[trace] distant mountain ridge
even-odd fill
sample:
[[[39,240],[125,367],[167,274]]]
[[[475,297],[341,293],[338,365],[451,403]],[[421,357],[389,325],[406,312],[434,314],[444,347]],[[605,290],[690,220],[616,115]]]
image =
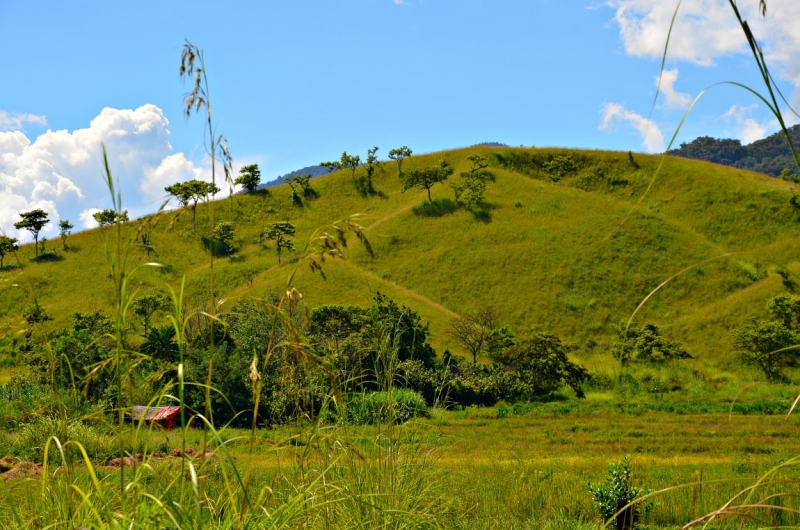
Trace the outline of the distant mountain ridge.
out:
[[[679,148],[669,151],[670,155],[707,161],[754,171],[777,177],[781,175],[782,169],[787,168],[793,173],[797,173],[797,167],[783,132],[779,131],[765,138],[743,146],[738,139],[717,139],[706,136],[697,138],[689,143],[682,143]],[[788,129],[793,142],[795,146],[800,146],[800,125],[795,125]]]
[[[271,181],[261,184],[257,189],[262,189],[274,187],[285,184],[283,178],[289,178],[296,175],[304,175],[308,174],[312,175],[312,178],[328,174],[329,172],[327,168],[317,165],[308,166],[283,175]]]

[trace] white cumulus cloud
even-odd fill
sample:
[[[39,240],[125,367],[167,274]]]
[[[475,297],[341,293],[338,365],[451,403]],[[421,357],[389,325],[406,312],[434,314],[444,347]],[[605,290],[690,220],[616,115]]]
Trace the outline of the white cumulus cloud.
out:
[[[100,226],[94,218],[94,214],[101,211],[99,208],[90,208],[83,211],[79,214],[79,218],[84,228],[88,229]]]
[[[705,66],[713,66],[718,58],[734,54],[751,54],[742,30],[735,17],[728,0],[691,0],[682,2],[671,35],[668,54],[669,59],[686,61]],[[800,2],[789,0],[768,2],[768,15],[765,19],[758,12],[758,0],[750,0],[738,3],[740,12],[763,47],[768,65],[773,66],[780,77],[792,83],[797,90],[800,82]],[[626,52],[630,55],[661,59],[674,11],[679,2],[659,0],[607,0],[606,5],[615,9],[615,17]],[[795,90],[793,101],[800,102],[800,91]]]
[[[122,193],[123,208],[141,212],[152,209],[152,203],[166,195],[163,189],[165,185],[190,178],[205,178],[205,172],[181,153],[174,153],[169,141],[169,122],[157,106],[148,103],[134,110],[105,108],[84,129],[48,131],[32,140],[19,130],[0,132],[0,228],[18,237],[26,237],[12,228],[21,211],[42,207],[49,212],[54,225],[59,219],[80,219],[88,226],[83,214],[92,209],[111,208],[110,194],[103,177],[102,144],[106,148],[117,191]]]
[[[605,131],[610,129],[615,123],[620,121],[628,123],[640,133],[642,137],[642,144],[648,152],[662,152],[664,149],[664,138],[660,129],[656,123],[649,119],[645,118],[637,113],[629,110],[617,103],[607,103],[602,110],[603,117],[599,129]]]
[[[141,188],[144,193],[153,198],[161,197],[165,195],[164,188],[176,182],[194,179],[203,180],[211,180],[204,177],[202,169],[194,166],[194,164],[185,157],[184,153],[177,153],[164,158],[157,167],[145,169],[145,177],[142,181]]]

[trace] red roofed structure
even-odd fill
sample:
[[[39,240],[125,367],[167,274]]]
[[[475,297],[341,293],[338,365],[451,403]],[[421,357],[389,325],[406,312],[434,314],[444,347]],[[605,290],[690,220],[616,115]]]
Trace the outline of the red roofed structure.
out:
[[[131,406],[130,417],[131,421],[137,422],[143,420],[150,423],[157,422],[160,426],[166,430],[171,430],[177,426],[180,416],[180,406],[174,406],[146,407],[144,406]]]

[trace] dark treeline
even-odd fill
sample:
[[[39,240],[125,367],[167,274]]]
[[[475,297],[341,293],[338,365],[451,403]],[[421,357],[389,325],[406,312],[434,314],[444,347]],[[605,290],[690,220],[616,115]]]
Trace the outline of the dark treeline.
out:
[[[220,317],[223,326],[215,326],[211,398],[214,421],[244,425],[251,421],[254,404],[254,365],[268,367],[259,377],[262,384],[258,415],[262,425],[278,424],[301,418],[335,413],[335,400],[345,403],[392,388],[401,390],[398,395],[426,401],[427,406],[456,407],[545,399],[563,387],[570,387],[576,396],[583,397],[582,385],[590,378],[587,371],[567,358],[573,347],[552,334],[538,333],[519,339],[505,327],[467,317],[453,323],[453,336],[471,347],[463,358],[445,350],[440,356],[429,343],[430,330],[417,313],[378,293],[369,307],[330,305],[308,310],[297,294],[278,312],[278,299],[241,301]],[[166,381],[176,380],[180,349],[174,327],[167,321],[168,301],[162,294],[153,293],[139,296],[132,310],[137,319],[127,331],[128,364],[121,396],[114,372],[113,320],[101,311],[73,314],[71,327],[51,333],[44,345],[29,335],[14,340],[15,356],[30,369],[31,383],[47,385],[54,376],[60,389],[75,392],[82,409],[99,411],[150,403]],[[189,320],[183,343],[187,409],[203,412],[212,328],[205,317],[199,314]],[[31,306],[24,316],[31,326],[50,319],[44,307]]]
[[[702,160],[759,172],[776,177],[790,175],[785,169],[793,173],[796,166],[790,147],[783,132],[777,132],[765,138],[743,146],[740,141],[735,139],[717,139],[709,137],[700,137],[688,143],[682,143],[679,148],[669,151],[670,155]],[[788,129],[794,145],[800,144],[800,125],[796,125]]]

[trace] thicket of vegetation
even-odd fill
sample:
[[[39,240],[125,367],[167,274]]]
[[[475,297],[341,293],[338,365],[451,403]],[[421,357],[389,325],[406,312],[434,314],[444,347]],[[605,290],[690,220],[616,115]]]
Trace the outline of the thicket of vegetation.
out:
[[[779,131],[765,138],[743,146],[738,139],[717,139],[709,137],[700,137],[688,143],[682,143],[679,148],[668,151],[670,155],[707,161],[755,171],[776,177],[782,177],[788,180],[799,179],[794,157],[783,132]],[[800,125],[795,125],[787,129],[795,145],[800,145]]]

